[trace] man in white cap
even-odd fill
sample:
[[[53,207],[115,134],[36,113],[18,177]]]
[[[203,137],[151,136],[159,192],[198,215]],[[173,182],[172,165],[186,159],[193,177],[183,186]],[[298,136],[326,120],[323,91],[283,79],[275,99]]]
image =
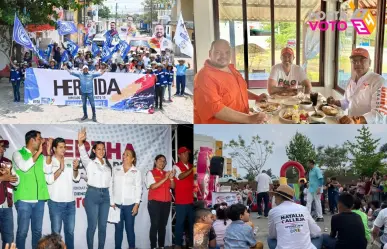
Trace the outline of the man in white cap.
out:
[[[12,207],[13,207],[13,191],[15,185],[16,187],[19,183],[19,179],[15,172],[12,168],[12,162],[8,159],[4,157],[4,154],[9,145],[9,141],[5,140],[0,136],[0,233],[2,240],[2,248],[4,248],[6,243],[11,244],[14,240],[14,227]]]
[[[93,79],[102,75],[107,71],[103,70],[100,74],[100,72],[89,73],[87,64],[86,66],[85,64],[82,69],[83,72],[70,71],[68,68],[66,69],[71,75],[76,77],[80,79],[80,87],[82,99],[83,107],[83,111],[84,115],[81,119],[82,122],[88,118],[87,111],[87,99],[89,99],[90,104],[92,108],[93,118],[91,119],[95,122],[97,122],[96,116],[95,105],[94,97],[93,84]]]
[[[144,65],[146,68],[149,64],[150,66],[150,57],[149,59],[150,52],[148,51],[146,51],[145,54],[142,59],[144,63]]]
[[[323,239],[321,235],[321,230],[311,216],[307,208],[293,202],[294,194],[294,190],[287,185],[280,185],[276,190],[272,192],[274,194],[275,198],[276,207],[270,210],[268,218],[268,245],[270,249],[321,249]]]
[[[350,55],[352,69],[352,77],[350,78],[344,94],[344,98],[341,100],[336,100],[332,97],[327,98],[328,104],[332,104],[337,106],[344,110],[348,110],[348,114],[340,119],[340,124],[387,124],[387,83],[382,76],[370,71],[371,62],[369,52],[363,48],[357,48],[352,51],[351,57]]]

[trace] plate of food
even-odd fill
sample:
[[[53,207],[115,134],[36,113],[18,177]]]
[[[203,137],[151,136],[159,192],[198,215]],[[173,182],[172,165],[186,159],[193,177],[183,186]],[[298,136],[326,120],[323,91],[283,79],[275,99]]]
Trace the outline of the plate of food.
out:
[[[315,122],[322,122],[326,116],[326,114],[322,111],[317,111],[317,113],[314,111],[312,111],[308,113],[310,121]]]
[[[329,116],[334,117],[341,113],[341,111],[340,107],[334,105],[322,104],[324,105],[320,105],[319,110],[321,110],[325,115]]]
[[[280,98],[284,99],[297,96],[297,92],[293,91],[288,91],[286,92],[278,93],[273,95],[274,98]]]
[[[307,124],[308,122],[309,115],[306,111],[302,110],[300,111],[289,108],[285,109],[282,109],[279,113],[279,117],[282,122],[288,124],[295,124],[302,123]]]
[[[267,102],[259,102],[261,103],[256,103],[256,104],[253,108],[255,112],[275,113],[281,109],[281,104],[277,103]]]

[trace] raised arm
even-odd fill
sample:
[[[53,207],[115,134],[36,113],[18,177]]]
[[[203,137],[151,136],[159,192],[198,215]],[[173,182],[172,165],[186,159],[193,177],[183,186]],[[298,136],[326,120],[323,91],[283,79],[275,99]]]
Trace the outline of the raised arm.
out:
[[[86,128],[82,128],[78,133],[78,141],[80,156],[82,163],[85,168],[86,169],[88,165],[91,161],[84,145],[84,143],[86,140]]]

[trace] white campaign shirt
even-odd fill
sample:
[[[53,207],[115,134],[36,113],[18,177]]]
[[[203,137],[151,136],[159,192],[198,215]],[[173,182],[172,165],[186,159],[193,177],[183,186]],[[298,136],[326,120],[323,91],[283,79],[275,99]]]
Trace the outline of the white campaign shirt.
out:
[[[377,217],[374,222],[374,226],[376,226],[380,228],[384,226],[385,227],[387,227],[387,209],[384,209],[380,211]],[[387,229],[384,229],[384,233],[380,238],[380,239],[383,244],[387,244]]]
[[[141,200],[142,192],[142,176],[140,171],[133,165],[126,173],[122,165],[116,167],[114,167],[113,172],[113,181],[112,186],[113,198],[111,198],[111,204],[126,205],[130,205],[138,203],[139,204]]]
[[[54,179],[54,175],[56,171],[60,169],[60,161],[53,155],[52,160],[50,165],[45,164],[47,168],[50,168],[51,172],[49,173],[53,176],[52,179],[46,179],[51,200],[57,202],[71,202],[75,200],[73,188],[73,181],[79,182],[81,173],[78,170],[78,175],[75,179],[73,176],[74,171],[73,170],[73,160],[65,159],[64,164],[64,170],[55,181]]]
[[[342,109],[344,110],[348,109],[348,116],[364,116],[368,124],[387,124],[387,84],[383,78],[383,77],[375,73],[369,71],[363,76],[359,79],[357,83],[351,78],[345,90],[344,99],[340,100]]]
[[[93,187],[100,188],[109,188],[109,195],[112,196],[111,188],[112,180],[112,172],[110,168],[106,163],[104,160],[104,164],[100,164],[102,163],[97,158],[93,160],[90,159],[88,154],[87,153],[84,145],[83,145],[79,147],[80,156],[82,163],[86,170],[88,181],[88,185]]]
[[[261,173],[256,177],[257,185],[257,192],[259,193],[264,192],[268,192],[270,189],[270,184],[272,184],[272,181],[270,177],[265,173]]]
[[[285,201],[269,211],[268,222],[268,239],[277,239],[277,245],[276,249],[317,249],[311,242],[311,238],[318,237],[321,235],[321,230],[311,216],[307,208],[303,206],[290,201]]]
[[[33,156],[32,154],[31,158],[26,161],[22,158],[22,156],[19,151],[17,151],[13,153],[12,159],[14,163],[15,167],[15,171],[20,170],[24,172],[28,171],[32,168],[35,163],[33,160]],[[54,178],[54,176],[51,172],[51,168],[44,165],[46,164],[44,163],[43,172],[44,170],[46,182],[53,182]],[[39,201],[37,200],[20,200],[22,201],[32,203],[36,203]],[[31,153],[31,151],[25,147],[24,147],[27,152]],[[44,162],[45,162],[47,158],[43,157]]]
[[[301,67],[297,65],[291,64],[291,69],[288,75],[287,76],[285,72],[282,63],[274,65],[271,69],[271,72],[269,78],[274,80],[277,81],[277,87],[284,87],[297,88],[297,86],[301,84],[304,80],[307,80],[307,77],[304,71]]]
[[[150,62],[150,58],[145,56],[144,56],[142,60],[143,60],[144,64],[144,66],[148,66]]]

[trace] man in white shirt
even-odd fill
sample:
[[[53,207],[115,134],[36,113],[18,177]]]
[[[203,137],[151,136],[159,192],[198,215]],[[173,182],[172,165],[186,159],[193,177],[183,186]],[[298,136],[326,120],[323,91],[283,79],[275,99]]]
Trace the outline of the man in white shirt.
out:
[[[328,104],[332,104],[342,108],[344,110],[348,110],[348,114],[340,119],[340,123],[345,124],[387,124],[387,83],[382,76],[370,71],[371,62],[369,52],[363,48],[357,48],[352,51],[351,57],[350,55],[352,70],[352,75],[347,86],[342,100],[336,100],[332,97],[327,98]]]
[[[65,243],[68,249],[74,249],[74,239],[75,217],[76,210],[75,203],[75,199],[73,189],[73,181],[79,182],[80,176],[78,169],[79,164],[79,160],[65,160],[66,146],[65,140],[59,137],[52,141],[52,139],[49,140],[47,150],[51,152],[51,153],[47,155],[46,166],[50,168],[51,172],[54,176],[54,181],[52,182],[48,181],[48,188],[50,196],[50,200],[48,202],[51,224],[52,233],[61,234],[62,222],[64,227]],[[54,154],[52,155],[51,147],[52,147]]]
[[[150,65],[150,60],[149,56],[150,52],[148,51],[146,51],[145,54],[144,58],[143,56],[144,67],[146,67]]]
[[[381,210],[378,215],[373,224],[372,235],[374,240],[375,240],[379,237],[380,233],[382,227],[384,227],[384,233],[380,237],[380,241],[385,247],[387,244],[387,228],[386,230],[387,224],[387,208],[386,208],[382,210]]]
[[[20,180],[18,187],[14,191],[14,200],[17,212],[17,226],[16,243],[19,249],[25,249],[25,244],[29,229],[30,224],[31,222],[32,242],[32,248],[37,248],[38,242],[42,235],[42,230],[45,202],[50,199],[46,181],[53,182],[52,173],[51,177],[45,175],[51,170],[44,167],[43,144],[46,140],[41,137],[41,132],[34,130],[32,130],[26,133],[25,138],[26,146],[18,151],[14,152],[12,157],[14,169]]]
[[[294,190],[287,185],[280,185],[274,192],[276,205],[278,205],[269,212],[268,225],[268,245],[270,249],[320,249],[323,241],[320,228],[312,218],[307,208],[293,202],[294,194]]]
[[[281,50],[281,59],[282,63],[277,64],[272,67],[270,75],[268,81],[268,92],[270,95],[281,94],[288,94],[286,93],[297,95],[297,87],[305,87],[304,93],[310,93],[312,88],[310,81],[308,79],[306,74],[303,69],[299,66],[293,64],[294,58],[294,53],[292,49],[288,47]]]
[[[266,174],[266,170],[264,170],[256,177],[257,185],[257,196],[258,214],[257,219],[261,218],[262,214],[262,207],[261,202],[262,204],[262,198],[264,201],[264,216],[268,218],[269,208],[269,192],[272,188],[273,187],[272,183],[272,179]]]

